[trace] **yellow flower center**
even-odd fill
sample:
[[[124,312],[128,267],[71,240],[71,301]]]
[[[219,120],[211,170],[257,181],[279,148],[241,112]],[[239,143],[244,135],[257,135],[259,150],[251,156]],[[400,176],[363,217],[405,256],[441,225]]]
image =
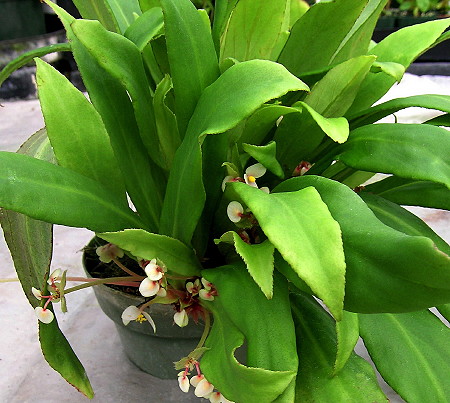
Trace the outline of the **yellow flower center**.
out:
[[[142,323],[146,321],[147,321],[147,320],[142,313],[134,320],[137,322]]]
[[[249,175],[247,178],[249,182],[255,183],[256,182],[256,178],[253,176]]]

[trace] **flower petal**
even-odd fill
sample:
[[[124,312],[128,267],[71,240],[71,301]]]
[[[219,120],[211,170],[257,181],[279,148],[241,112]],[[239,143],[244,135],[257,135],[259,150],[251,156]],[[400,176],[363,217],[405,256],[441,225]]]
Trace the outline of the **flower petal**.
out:
[[[124,251],[116,245],[109,243],[104,245],[103,245],[96,248],[96,252],[99,257],[99,260],[105,263],[109,263],[110,262],[114,259],[123,257],[124,255]]]
[[[156,332],[156,326],[154,321],[150,315],[150,314],[144,311],[141,311],[142,314],[147,320],[152,327],[154,331],[155,334]]]
[[[183,308],[180,312],[176,312],[174,315],[174,321],[179,327],[183,327],[187,326],[189,319],[187,314],[185,310]]]
[[[240,221],[244,211],[243,207],[240,203],[236,201],[233,201],[228,204],[227,209],[227,214],[230,220],[235,223]]]
[[[137,319],[137,318],[141,313],[141,311],[135,306],[128,306],[123,312],[121,316],[124,326],[128,325],[130,321]]]
[[[194,394],[198,397],[205,397],[209,395],[214,389],[214,387],[210,382],[205,379],[202,379],[198,384],[195,389]]]
[[[149,297],[153,296],[157,294],[160,288],[160,286],[159,282],[150,280],[149,278],[145,278],[140,284],[139,289],[140,293],[145,297]]]
[[[246,169],[245,174],[249,176],[251,176],[255,178],[259,178],[263,176],[266,172],[267,170],[262,164],[258,163],[255,164],[250,166]]]
[[[162,268],[155,263],[150,262],[145,268],[145,272],[150,280],[155,281],[156,281],[160,280],[163,276],[163,272]]]
[[[50,275],[47,282],[50,285],[54,282],[60,277],[61,277],[61,269],[55,269]]]
[[[34,287],[32,287],[32,292],[35,297],[39,300],[41,300],[42,299],[42,295],[41,291],[37,289]]]
[[[207,301],[213,301],[214,299],[214,297],[209,290],[203,289],[201,291],[200,289],[199,296],[200,298]]]
[[[198,375],[196,375],[191,378],[190,381],[191,385],[195,387],[199,384],[199,382],[203,380],[204,379],[204,375],[202,374]]]
[[[185,372],[181,372],[181,375],[178,376],[178,381],[180,389],[185,393],[188,393],[190,385],[189,384],[189,380],[185,374],[183,373]]]
[[[221,393],[216,391],[217,392],[212,392],[208,397],[211,403],[220,403],[221,401],[221,397],[222,397]]]
[[[36,307],[35,310],[35,314],[39,320],[40,321],[46,324],[48,324],[52,322],[54,318],[54,315],[52,311],[48,309],[44,309],[43,307]]]

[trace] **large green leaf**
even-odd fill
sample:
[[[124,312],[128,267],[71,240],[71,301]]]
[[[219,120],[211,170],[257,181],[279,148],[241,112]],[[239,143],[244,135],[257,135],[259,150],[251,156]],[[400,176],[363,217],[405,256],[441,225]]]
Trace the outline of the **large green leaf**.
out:
[[[160,7],[155,7],[150,9],[143,14],[132,23],[125,32],[124,36],[132,41],[139,49],[142,52],[146,45],[157,35],[161,32],[164,24],[162,10]]]
[[[391,62],[400,63],[406,68],[421,54],[434,45],[439,36],[450,26],[450,18],[427,22],[403,28],[390,35],[374,47],[370,49],[369,53],[376,56],[378,62]],[[383,96],[395,82],[397,80],[388,74],[378,73],[368,75],[361,86],[360,91],[349,112],[350,115],[357,113],[358,111],[366,109]]]
[[[360,195],[369,208],[372,210],[379,220],[390,227],[409,235],[414,236],[423,236],[431,239],[440,250],[450,256],[450,246],[440,237],[422,220],[412,213],[398,205],[378,196],[363,192]]]
[[[376,194],[390,201],[400,205],[417,206],[450,210],[450,189],[441,184],[425,181],[419,181],[401,178],[395,176],[391,176],[380,181],[374,183],[365,187],[365,191]]]
[[[121,33],[123,34],[127,29],[135,20],[135,18],[141,15],[141,11],[138,0],[128,0],[124,1],[120,0],[106,0],[116,20]]]
[[[405,314],[391,314],[359,315],[360,331],[370,355],[381,375],[400,396],[410,403],[426,403],[447,402],[450,398],[450,329],[429,311],[422,311]]]
[[[141,217],[153,231],[157,230],[163,197],[165,177],[161,170],[152,162],[141,139],[139,131],[134,115],[133,107],[125,88],[96,62],[78,39],[72,32],[71,25],[75,20],[61,8],[52,2],[48,4],[59,17],[63,23],[72,44],[73,53],[84,82],[88,90],[90,99],[101,116],[110,137],[111,144],[123,175],[128,193]],[[142,175],[143,171],[147,175]]]
[[[33,218],[52,223],[78,227],[83,227],[96,231],[115,231],[127,228],[142,227],[141,221],[120,197],[119,199],[105,187],[93,180],[76,173],[66,168],[61,167],[23,155],[6,152],[0,152],[0,206],[9,209],[25,214]]]
[[[169,60],[174,89],[176,110],[179,132],[183,137],[191,117],[202,92],[207,87],[220,75],[218,61],[210,31],[204,23],[202,18],[190,0],[162,0],[161,4],[164,12],[165,32]]]
[[[108,135],[99,114],[85,96],[72,85],[70,81],[52,67],[36,58],[37,70],[36,78],[38,86],[40,103],[47,129],[47,134],[49,138],[59,165],[70,169],[80,174],[97,181],[125,200],[125,189],[124,182],[111,146]]]
[[[445,112],[450,112],[450,96],[442,95],[435,95],[431,94],[429,95],[419,95],[401,98],[397,98],[372,107],[366,110],[360,111],[355,115],[348,118],[351,120],[351,126],[354,128],[361,126],[368,125],[400,110],[410,107],[419,107],[438,110]]]
[[[336,117],[343,116],[353,102],[360,87],[361,83],[366,76],[376,58],[373,56],[360,56],[344,62],[331,69],[321,80],[316,83],[309,94],[305,97],[304,102],[310,106],[317,112],[321,114],[325,117]]]
[[[291,294],[292,312],[296,328],[299,362],[299,367],[296,386],[295,402],[316,403],[343,402],[356,402],[361,403],[384,402],[388,401],[377,383],[376,376],[370,364],[352,352],[347,363],[338,374],[332,377],[337,349],[337,341],[334,321],[326,311],[311,297],[304,294]]]
[[[371,34],[378,15],[385,1],[375,0],[371,1],[347,0],[337,0],[339,1],[317,3],[308,10],[305,15],[301,17],[293,27],[289,38],[279,58],[279,62],[286,66],[292,73],[298,76],[304,73],[322,69],[334,63],[338,63],[366,53],[371,39]]]
[[[250,144],[242,144],[243,150],[270,171],[281,178],[285,177],[284,176],[283,170],[280,164],[276,158],[276,144],[273,140],[267,144],[263,146],[259,146]]]
[[[265,296],[269,299],[273,297],[273,281],[274,259],[274,246],[267,240],[259,244],[247,244],[235,231],[230,231],[221,236],[219,242],[229,242],[233,243],[236,251],[245,263],[248,271],[256,283],[261,289]]]
[[[44,356],[49,365],[55,370],[68,382],[87,397],[93,399],[94,393],[84,368],[78,359],[67,340],[59,328],[56,318],[54,318],[52,322],[48,324],[39,323],[39,340],[41,344],[41,348]]]
[[[254,60],[245,62],[232,66],[211,85],[204,90],[191,120],[183,142],[177,151],[169,178],[166,195],[161,216],[160,232],[179,239],[189,244],[205,203],[205,192],[202,180],[202,156],[201,145],[206,134],[222,133],[232,128],[251,114],[264,103],[285,94],[289,91],[307,90],[306,85],[288,72],[284,67],[273,62],[260,60]],[[216,193],[220,193],[222,178],[214,177]],[[225,160],[216,160],[214,169],[221,166]]]
[[[450,325],[450,304],[445,304],[447,305],[441,305],[437,307],[437,308],[439,312],[447,321]]]
[[[213,40],[218,54],[220,50],[220,38],[232,11],[238,2],[240,0],[216,0],[215,3],[214,15],[212,31]]]
[[[9,210],[0,209],[0,223],[3,229],[5,239],[11,254],[17,274],[25,294],[33,307],[39,306],[39,302],[31,292],[32,287],[39,289],[41,288],[44,280],[46,271],[49,270],[52,254],[52,242],[53,238],[52,225],[48,223],[36,220],[22,214]],[[27,140],[21,147],[18,152],[45,161],[55,163],[54,155],[50,144],[47,137],[45,129],[41,129]]]
[[[279,276],[275,276],[273,299],[267,300],[245,269],[241,266],[227,267],[203,271],[203,276],[217,288],[219,294],[213,302],[206,304],[214,316],[214,323],[205,345],[210,348],[201,358],[201,368],[208,380],[230,400],[252,403],[270,403],[284,391],[295,377],[298,364],[294,329],[289,304],[287,282]],[[243,345],[245,339],[247,350],[246,362],[239,363],[234,356],[235,350]]]
[[[107,29],[113,32],[119,32],[120,30],[117,19],[115,17],[108,0],[74,0],[73,2],[83,18],[86,19],[93,19],[97,20]],[[49,2],[52,0],[43,0],[50,6]]]
[[[131,99],[142,140],[146,146],[149,153],[156,163],[161,166],[161,151],[159,147],[152,100],[140,51],[134,43],[122,36],[108,31],[95,21],[76,20],[71,26],[77,38],[92,58],[124,87]]]
[[[162,235],[150,233],[140,229],[129,229],[124,231],[111,233],[101,233],[97,235],[109,242],[113,243],[130,252],[137,257],[149,260],[156,258],[162,261],[167,267],[170,272],[185,276],[194,276],[199,275],[201,266],[193,250],[178,240]]]
[[[337,350],[333,373],[336,374],[342,370],[345,366],[352,354],[359,337],[358,315],[344,310],[342,320],[336,323]]]
[[[337,150],[337,158],[349,167],[363,171],[389,173],[405,178],[420,180],[427,180],[443,184],[450,188],[450,167],[448,163],[448,151],[450,147],[450,132],[442,128],[423,124],[375,124],[361,127],[351,132],[348,141]]]
[[[233,10],[229,19],[225,30],[221,38],[220,59],[222,61],[230,57],[240,61],[244,61],[254,59],[263,59],[276,60],[283,45],[287,38],[287,31],[289,27],[289,20],[290,0],[273,0],[269,2],[258,0],[240,0]]]
[[[327,306],[337,320],[341,320],[344,296],[345,276],[345,263],[340,228],[314,188],[304,189],[298,192],[276,193],[269,195],[260,190],[241,183],[229,184],[256,217],[261,228],[272,243],[299,276]]]
[[[273,190],[278,192],[295,191],[312,186],[318,191],[322,199],[326,204],[335,220],[339,223],[342,233],[346,266],[346,282],[344,306],[347,311],[366,313],[389,312],[408,312],[450,302],[450,258],[435,247],[431,239],[423,236],[411,236],[391,228],[381,222],[355,192],[346,186],[331,180],[311,175],[301,177],[289,179]]]

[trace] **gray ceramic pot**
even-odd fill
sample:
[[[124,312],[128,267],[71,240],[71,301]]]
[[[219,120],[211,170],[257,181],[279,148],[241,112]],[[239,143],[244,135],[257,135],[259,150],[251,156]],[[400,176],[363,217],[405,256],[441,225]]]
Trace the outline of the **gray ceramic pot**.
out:
[[[156,324],[156,334],[148,322],[139,323],[135,321],[130,322],[126,327],[123,323],[121,317],[123,311],[130,305],[138,306],[143,303],[144,299],[140,297],[132,295],[102,285],[93,287],[96,296],[100,306],[104,312],[115,324],[126,354],[133,363],[142,370],[156,377],[164,379],[174,379],[179,371],[174,370],[173,363],[186,356],[195,349],[203,331],[203,325],[197,325],[191,320],[187,327],[181,328],[174,324],[173,317],[174,311],[171,305],[156,304],[147,309]]]

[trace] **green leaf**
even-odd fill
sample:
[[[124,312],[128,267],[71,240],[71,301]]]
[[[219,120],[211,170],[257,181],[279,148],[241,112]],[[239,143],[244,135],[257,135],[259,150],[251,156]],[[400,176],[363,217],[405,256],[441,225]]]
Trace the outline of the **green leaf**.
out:
[[[417,206],[450,210],[450,191],[443,185],[437,183],[424,181],[419,181],[401,178],[395,176],[391,176],[380,181],[374,183],[365,187],[365,191],[378,195],[390,201],[400,205]]]
[[[450,112],[450,96],[442,95],[434,95],[420,95],[394,99],[372,107],[366,110],[360,111],[355,115],[349,117],[349,119],[353,128],[361,126],[368,125],[377,121],[400,110],[410,107],[419,107],[437,110],[445,112]]]
[[[343,116],[353,102],[356,96],[363,79],[365,78],[376,58],[373,56],[360,56],[344,62],[334,67],[319,81],[314,86],[309,94],[305,97],[304,102],[316,111],[326,117],[336,117]]]
[[[337,341],[334,321],[330,316],[312,297],[297,293],[291,295],[292,311],[296,329],[299,361],[300,361],[297,379],[295,402],[318,403],[341,402],[388,402],[377,382],[376,376],[370,364],[352,352],[346,364],[338,374],[332,376],[337,349]]]
[[[450,132],[442,128],[421,124],[375,124],[361,127],[351,132],[348,141],[339,148],[337,158],[351,168],[372,172],[390,173],[405,178],[431,181],[443,184],[450,188],[450,167],[448,163],[448,151],[450,147]]]
[[[59,328],[57,321],[55,317],[51,323],[47,324],[39,323],[39,339],[41,344],[41,348],[44,356],[49,365],[56,371],[68,382],[87,397],[93,399],[94,393],[84,368],[73,351],[67,340]]]
[[[202,18],[193,4],[188,0],[162,0],[161,3],[164,13],[166,42],[175,96],[175,108],[180,136],[184,137],[187,126],[203,90],[212,83],[220,75],[217,55],[214,46],[210,30],[204,23]]]
[[[0,223],[3,229],[4,236],[12,257],[16,271],[24,292],[30,304],[34,307],[39,306],[39,302],[31,291],[32,287],[42,289],[46,271],[49,270],[52,254],[52,246],[53,236],[51,224],[32,219],[22,214],[0,208]],[[18,152],[24,154],[49,162],[55,162],[51,146],[46,135],[45,129],[41,129],[28,139],[21,147]]]
[[[110,7],[118,24],[121,33],[123,34],[127,29],[135,20],[135,15],[140,16],[142,13],[139,4],[139,0],[128,0],[124,1],[118,0],[106,0]]]
[[[214,83],[204,90],[191,120],[183,142],[176,153],[168,184],[161,217],[160,232],[178,239],[189,244],[205,203],[205,192],[202,180],[202,158],[201,145],[206,134],[222,133],[234,127],[244,119],[250,115],[265,102],[283,95],[289,91],[307,90],[307,86],[291,74],[280,65],[273,62],[260,60],[254,60],[237,64],[231,67],[220,76]],[[214,177],[216,193],[220,194],[222,178]],[[227,161],[215,159],[216,167],[208,166],[210,170],[217,168],[221,169],[222,163]]]
[[[375,61],[372,66],[371,71],[375,73],[382,72],[394,78],[396,82],[400,82],[405,72],[405,67],[399,63],[391,62],[381,62]]]
[[[409,235],[414,236],[423,236],[432,240],[438,249],[450,256],[450,246],[440,237],[423,221],[415,215],[407,210],[381,197],[364,192],[360,193],[360,195],[369,208],[372,210],[379,220],[390,227]]]
[[[25,214],[33,218],[52,223],[78,227],[83,227],[96,231],[117,231],[125,228],[142,227],[140,220],[129,208],[122,199],[119,199],[106,188],[99,183],[65,168],[58,166],[23,155],[6,152],[0,152],[0,206],[9,209]]]
[[[202,274],[217,288],[219,296],[212,302],[206,304],[214,316],[213,326],[205,344],[210,350],[206,351],[201,360],[201,368],[208,380],[230,400],[252,403],[271,402],[283,392],[295,377],[298,365],[294,329],[289,304],[287,284],[280,276],[275,276],[273,298],[268,301],[243,267],[228,267],[206,270]],[[235,359],[234,351],[243,344],[245,339],[247,347],[247,362],[240,363]]]
[[[336,359],[334,365],[333,375],[335,375],[341,371],[345,366],[352,354],[359,337],[358,315],[344,310],[342,320],[336,323],[337,347]]]
[[[260,287],[266,298],[271,299],[273,296],[273,281],[274,259],[274,246],[267,240],[259,244],[249,244],[243,241],[237,233],[233,231],[230,231],[221,236],[220,241],[223,242],[228,242],[229,237],[234,245],[236,251],[245,263],[248,271],[256,283]]]
[[[403,314],[393,314],[359,315],[360,329],[366,347],[378,370],[389,385],[405,400],[412,403],[423,403],[446,402],[450,397],[450,379],[448,375],[450,371],[450,330],[438,318],[428,311]]]
[[[431,119],[425,122],[424,123],[432,125],[450,127],[450,115],[448,112],[447,114],[441,115]]]
[[[172,164],[175,153],[181,143],[177,125],[177,118],[166,104],[166,96],[172,88],[172,83],[170,76],[166,75],[157,86],[153,100],[153,105],[155,113],[156,125],[159,141],[160,148],[165,159],[164,166],[168,171]]]
[[[127,29],[124,34],[124,36],[133,42],[139,49],[142,52],[146,45],[161,32],[164,25],[162,10],[160,7],[155,7],[148,10],[133,22]]]
[[[345,276],[345,263],[339,226],[333,218],[317,192],[314,188],[304,189],[298,192],[276,193],[268,194],[242,183],[228,183],[256,217],[261,228],[274,246],[300,277],[327,306],[337,320],[341,320],[344,296]]]
[[[73,53],[84,82],[88,90],[90,99],[101,116],[110,137],[111,144],[123,175],[128,193],[134,205],[142,218],[153,231],[157,230],[164,191],[165,178],[163,172],[152,162],[140,137],[139,130],[134,115],[133,107],[125,88],[96,62],[72,31],[71,25],[75,20],[61,8],[52,2],[47,3],[55,12],[63,23],[72,46]],[[146,175],[141,174],[146,171]]]
[[[142,140],[147,148],[148,153],[158,165],[162,166],[159,146],[152,100],[140,51],[133,42],[120,35],[108,31],[95,21],[76,20],[71,26],[77,38],[94,60],[126,89],[132,103]]]
[[[213,21],[212,32],[213,40],[218,54],[220,50],[220,39],[228,21],[231,13],[234,8],[239,0],[216,0],[215,3],[214,16]]]
[[[276,158],[276,144],[273,140],[267,144],[263,146],[259,146],[250,144],[242,144],[243,150],[274,174],[281,178],[284,178],[283,170],[281,166]]]
[[[264,1],[246,0],[240,0],[233,10],[229,19],[225,30],[221,38],[220,57],[221,61],[231,57],[240,61],[244,61],[254,59],[261,59],[276,60],[287,38],[283,34],[289,29],[289,20],[290,0],[273,0],[269,2]]]
[[[341,0],[337,1],[318,3],[312,6],[297,22],[293,27],[288,40],[278,60],[297,76],[309,72],[322,69],[332,64],[365,54],[368,48],[372,33],[369,28],[374,27],[377,18],[378,8],[383,2],[378,0],[367,3],[356,0]]]
[[[311,175],[289,179],[273,190],[279,192],[295,191],[312,186],[317,190],[334,218],[340,224],[344,248],[346,266],[346,282],[344,308],[349,311],[367,313],[390,312],[409,312],[450,302],[450,258],[436,248],[432,240],[422,236],[411,236],[391,228],[381,222],[355,192],[346,186],[331,180]]]
[[[47,129],[47,134],[49,138],[59,165],[99,182],[125,201],[126,199],[124,182],[111,146],[108,135],[99,114],[85,96],[72,85],[70,81],[48,64],[36,58],[37,72],[36,77],[39,93],[40,103]]]
[[[117,19],[116,19],[108,0],[75,0],[73,1],[82,18],[87,19],[92,19],[97,20],[107,29],[113,32],[119,32],[120,30]],[[44,0],[48,5],[51,0]]]
[[[3,83],[13,72],[26,65],[34,59],[40,57],[56,52],[63,52],[71,50],[71,45],[68,43],[62,43],[58,44],[55,44],[44,47],[40,47],[24,53],[18,57],[7,64],[0,72],[0,87]]]
[[[163,235],[150,233],[140,229],[129,229],[124,231],[112,233],[101,233],[97,235],[109,242],[116,244],[121,248],[130,252],[135,256],[145,259],[150,260],[154,258],[160,259],[167,267],[171,273],[176,273],[183,276],[194,276],[199,275],[201,266],[193,250],[177,240]]]
[[[450,19],[447,18],[414,25],[400,29],[387,37],[370,50],[369,53],[376,56],[378,62],[393,62],[401,64],[406,68],[420,55],[435,44],[435,42],[439,37],[450,25]],[[397,80],[388,74],[379,73],[368,75],[361,86],[360,91],[351,108],[348,115],[353,115],[359,111],[366,109],[383,96]]]

